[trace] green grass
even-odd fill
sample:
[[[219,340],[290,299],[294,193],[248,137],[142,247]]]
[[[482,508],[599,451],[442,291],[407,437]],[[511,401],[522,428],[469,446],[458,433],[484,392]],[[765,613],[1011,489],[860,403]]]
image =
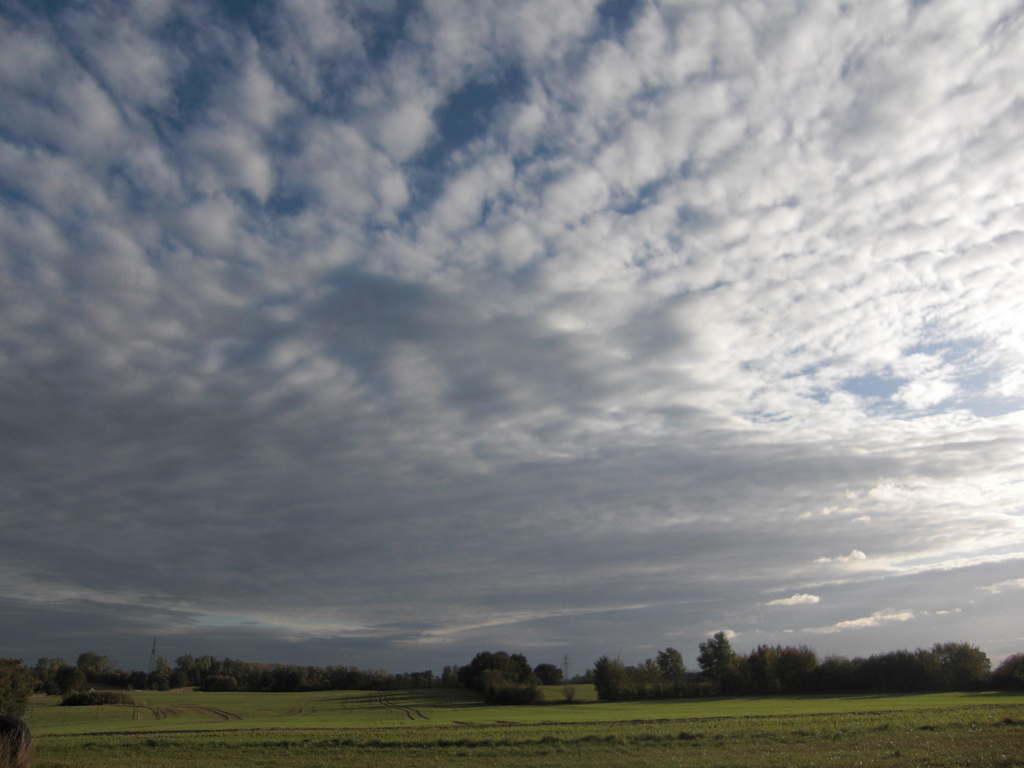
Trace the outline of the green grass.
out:
[[[139,707],[60,707],[57,698],[35,697],[28,720],[35,736],[36,768],[150,766],[398,766],[419,767],[473,765],[544,766],[804,766],[819,765],[1024,766],[1024,696],[1007,694],[942,694],[906,696],[768,697],[622,703],[551,703],[526,707],[489,707],[460,692],[339,692],[270,694],[174,692],[134,694]]]

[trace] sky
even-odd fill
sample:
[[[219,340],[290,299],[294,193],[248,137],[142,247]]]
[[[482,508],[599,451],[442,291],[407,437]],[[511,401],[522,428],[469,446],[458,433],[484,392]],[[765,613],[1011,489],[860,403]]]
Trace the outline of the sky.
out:
[[[604,653],[633,664],[673,646],[694,670],[700,641],[725,630],[740,653],[762,644],[801,645],[850,657],[956,641],[978,646],[995,661],[1024,649],[1024,9],[1021,0],[521,0],[88,0],[0,3],[0,655],[27,659],[101,652],[126,668],[145,669],[154,637],[160,653],[409,671],[465,664],[480,650],[516,652],[581,673]]]

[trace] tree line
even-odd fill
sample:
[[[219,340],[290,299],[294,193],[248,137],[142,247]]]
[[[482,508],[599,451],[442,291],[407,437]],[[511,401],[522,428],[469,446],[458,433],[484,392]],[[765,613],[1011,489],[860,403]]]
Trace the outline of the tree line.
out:
[[[58,658],[40,658],[30,672],[34,675],[35,688],[42,693],[64,695],[98,685],[129,690],[166,690],[174,688],[192,687],[208,691],[286,692],[291,691],[344,690],[385,690],[431,688],[443,684],[431,670],[394,674],[382,669],[362,669],[357,666],[334,666],[324,667],[255,662],[209,656],[182,655],[173,664],[165,657],[159,656],[150,672],[119,670],[116,662],[105,656],[88,652],[80,655],[73,666]],[[457,667],[445,668],[451,685],[456,685]]]
[[[748,654],[735,653],[725,632],[720,632],[699,645],[698,672],[689,672],[683,667],[680,653],[671,647],[638,665],[628,667],[618,659],[602,656],[595,663],[591,679],[601,700],[615,700],[722,695],[825,694],[867,693],[904,693],[998,689],[1024,690],[1024,654],[1009,656],[993,673],[988,656],[978,648],[962,642],[937,643],[931,649],[903,650],[850,659],[832,655],[820,661],[814,651],[806,646],[792,647],[759,645]]]
[[[831,655],[820,661],[811,648],[759,645],[746,654],[735,652],[726,633],[720,632],[699,644],[698,671],[687,670],[681,652],[668,647],[640,664],[627,666],[620,659],[602,655],[587,672],[570,680],[563,679],[563,670],[550,662],[531,666],[523,654],[482,651],[464,666],[448,665],[439,676],[431,670],[394,674],[382,669],[362,669],[357,666],[300,666],[183,655],[173,662],[159,656],[150,672],[120,670],[111,658],[91,652],[81,653],[73,666],[58,658],[40,658],[34,667],[26,667],[20,659],[0,659],[0,714],[23,715],[31,692],[68,695],[98,686],[132,690],[192,687],[208,691],[295,691],[463,688],[479,692],[489,703],[531,703],[540,699],[540,686],[562,686],[566,701],[575,698],[575,684],[593,684],[601,701],[727,695],[898,693],[995,689],[1024,690],[1024,652],[1007,657],[994,672],[986,653],[964,642],[938,643],[929,649],[903,650],[850,659]]]

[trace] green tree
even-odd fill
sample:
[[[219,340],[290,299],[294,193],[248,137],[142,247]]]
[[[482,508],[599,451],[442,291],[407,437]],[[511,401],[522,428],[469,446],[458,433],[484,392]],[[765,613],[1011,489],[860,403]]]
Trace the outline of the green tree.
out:
[[[658,652],[656,659],[662,679],[669,681],[677,681],[685,676],[686,671],[682,655],[678,650],[671,647]]]
[[[189,687],[191,684],[187,673],[179,669],[175,669],[170,673],[169,684],[169,688],[174,689]]]
[[[726,677],[735,665],[736,655],[725,632],[718,632],[711,638],[699,644],[700,653],[697,660],[702,672],[713,681],[720,684]]]
[[[459,681],[463,686],[483,691],[489,686],[494,686],[496,677],[489,675],[485,685],[482,676],[485,671],[497,671],[501,676],[504,683],[530,685],[535,683],[533,672],[525,656],[521,654],[509,654],[505,651],[493,652],[485,651],[477,654],[471,662],[459,670]]]
[[[509,654],[503,651],[478,653],[470,663],[459,670],[459,680],[464,686],[472,688],[483,693],[486,702],[493,704],[526,704],[535,702],[540,696],[537,679],[523,654]]]
[[[233,676],[225,675],[210,675],[205,678],[202,690],[210,692],[228,692],[238,690],[238,682]]]
[[[639,687],[645,690],[658,684],[661,679],[660,669],[656,661],[649,657],[636,667],[632,667],[628,668]]]
[[[37,661],[35,668],[35,673],[43,692],[49,695],[59,693],[55,682],[55,676],[58,671],[66,665],[63,659],[59,658],[40,657]]]
[[[936,676],[936,687],[945,690],[964,691],[980,688],[988,682],[991,671],[991,664],[987,655],[979,649],[964,642],[952,642],[933,645],[930,652],[931,660]]]
[[[161,655],[156,660],[154,668],[148,679],[148,687],[153,690],[168,690],[169,687],[172,670],[169,660],[165,657]]]
[[[993,685],[998,689],[1024,691],[1024,653],[1018,653],[1009,656],[1004,659],[992,674]]]
[[[850,693],[861,690],[861,669],[865,662],[862,658],[852,660],[836,655],[832,655],[825,658],[815,670],[812,679],[812,690],[819,693]]]
[[[28,700],[34,688],[34,675],[32,671],[25,667],[21,659],[13,658],[0,659],[0,715],[7,715],[20,718],[25,714],[28,704]]]
[[[441,688],[459,688],[459,681],[458,676],[459,668],[454,665],[446,665],[443,670],[440,681]]]
[[[89,682],[95,682],[100,681],[103,676],[114,671],[116,663],[107,657],[102,655],[91,652],[86,652],[79,655],[76,666],[81,669]]]
[[[64,666],[55,673],[54,680],[56,686],[57,692],[62,695],[72,692],[85,690],[88,684],[85,673],[79,667]]]
[[[549,686],[550,685],[558,685],[562,684],[564,675],[563,670],[555,665],[547,663],[537,665],[533,670],[533,674],[539,679],[541,685]]]
[[[781,686],[778,675],[778,666],[779,648],[764,645],[760,645],[748,656],[748,664],[750,676],[750,686],[753,693],[768,695],[780,692]]]
[[[185,654],[175,659],[175,672],[183,673],[185,682],[171,687],[199,686],[202,684],[203,670],[197,660],[191,654]],[[180,682],[181,678],[177,677],[175,682]]]
[[[914,652],[904,649],[897,651],[872,655],[859,666],[858,688],[871,692],[900,693],[921,692],[934,689],[933,677],[929,670],[930,656],[929,652],[919,649]]]
[[[809,692],[813,689],[815,672],[818,667],[818,661],[815,652],[806,646],[795,647],[784,647],[779,652],[777,662],[777,673],[783,693],[804,693]]]
[[[606,701],[612,701],[624,698],[627,692],[629,679],[627,669],[621,660],[602,656],[595,663],[593,671],[593,683],[599,699]]]

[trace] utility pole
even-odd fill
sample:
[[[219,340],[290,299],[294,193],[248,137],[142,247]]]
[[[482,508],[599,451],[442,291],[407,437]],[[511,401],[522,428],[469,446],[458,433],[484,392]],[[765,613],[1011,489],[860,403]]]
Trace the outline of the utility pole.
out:
[[[148,674],[152,674],[155,668],[156,656],[157,638],[154,638],[150,658],[148,670]]]
[[[569,670],[570,666],[569,655],[566,653],[563,657],[563,678],[567,683],[569,680]]]

